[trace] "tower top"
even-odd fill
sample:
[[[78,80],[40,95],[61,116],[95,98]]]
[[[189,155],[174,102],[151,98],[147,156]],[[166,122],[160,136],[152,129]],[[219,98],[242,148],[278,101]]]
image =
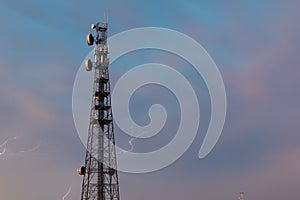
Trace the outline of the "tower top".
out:
[[[239,200],[244,200],[244,192],[240,192],[239,195]]]

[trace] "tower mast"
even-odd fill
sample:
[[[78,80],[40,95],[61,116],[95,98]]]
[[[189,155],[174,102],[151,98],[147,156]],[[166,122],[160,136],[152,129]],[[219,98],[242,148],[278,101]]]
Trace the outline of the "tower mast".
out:
[[[114,131],[112,113],[109,74],[109,69],[108,71],[109,63],[108,54],[109,52],[107,44],[107,34],[108,24],[107,23],[102,23],[92,24],[91,28],[96,31],[96,38],[91,34],[86,35],[86,39],[89,46],[94,45],[94,61],[88,60],[85,61],[85,67],[88,72],[94,69],[94,78],[93,93],[88,134],[87,148],[86,150],[85,165],[79,168],[78,169],[78,174],[83,176],[81,200],[120,200],[116,157]]]

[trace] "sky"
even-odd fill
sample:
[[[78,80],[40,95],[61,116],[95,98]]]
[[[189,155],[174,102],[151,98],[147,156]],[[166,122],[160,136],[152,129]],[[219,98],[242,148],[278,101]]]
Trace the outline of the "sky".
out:
[[[227,95],[227,115],[222,135],[212,152],[205,158],[200,160],[197,155],[210,119],[210,104],[208,91],[203,80],[189,64],[169,53],[155,51],[133,52],[117,60],[110,68],[112,88],[120,76],[138,64],[156,62],[170,65],[187,77],[197,94],[201,111],[201,119],[199,131],[193,143],[181,158],[171,165],[161,170],[145,174],[131,174],[119,172],[121,200],[138,200],[169,199],[236,200],[240,191],[244,191],[246,200],[267,200],[300,199],[300,136],[298,132],[300,115],[300,82],[299,55],[300,47],[299,2],[295,0],[279,1],[236,0],[224,1],[157,1],[140,1],[136,0],[120,1],[61,1],[29,1],[3,0],[0,3],[0,25],[1,29],[0,52],[0,200],[27,200],[80,199],[82,177],[77,175],[76,168],[84,163],[85,149],[76,131],[72,114],[72,91],[77,72],[86,55],[93,49],[86,44],[85,35],[90,32],[90,25],[103,20],[103,13],[108,12],[109,32],[110,36],[129,29],[148,26],[168,28],[181,32],[193,38],[205,48],[217,65],[223,78]],[[180,120],[178,103],[172,94],[165,88],[154,86],[145,86],[137,91],[130,104],[132,117],[138,123],[146,125],[149,120],[147,112],[151,104],[162,103],[170,114],[163,132],[151,140],[134,141],[137,153],[158,148],[170,141]],[[116,125],[115,132],[117,143],[126,148],[131,148],[128,144],[129,139]]]

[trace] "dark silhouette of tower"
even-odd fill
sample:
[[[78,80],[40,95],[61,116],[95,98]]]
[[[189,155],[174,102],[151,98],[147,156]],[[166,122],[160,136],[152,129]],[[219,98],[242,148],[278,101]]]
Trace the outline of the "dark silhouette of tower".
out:
[[[85,165],[77,169],[79,174],[83,176],[81,200],[120,200],[116,157],[114,132],[111,103],[109,72],[108,68],[109,66],[109,61],[108,56],[109,50],[107,44],[107,35],[108,23],[98,23],[93,25],[90,27],[96,31],[96,36],[89,34],[85,37],[89,46],[94,45],[94,60],[85,60],[85,67],[88,72],[94,70],[94,79],[92,103],[91,107],[87,146],[85,161]]]

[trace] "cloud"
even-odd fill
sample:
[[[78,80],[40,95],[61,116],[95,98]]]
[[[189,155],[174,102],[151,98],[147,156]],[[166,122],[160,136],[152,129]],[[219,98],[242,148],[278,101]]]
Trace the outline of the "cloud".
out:
[[[36,94],[34,93],[30,90],[26,88],[10,86],[9,88],[3,88],[2,91],[3,91],[6,102],[1,101],[11,107],[15,107],[15,114],[24,119],[27,120],[29,119],[32,122],[34,122],[42,124],[49,124],[54,122],[59,119],[59,115],[58,117],[53,111],[49,109],[48,105]]]
[[[281,200],[285,198],[298,199],[299,173],[299,149],[294,147],[299,145],[298,129],[300,96],[298,91],[299,81],[299,26],[297,20],[299,18],[297,1],[262,3],[255,2],[230,4],[226,3],[181,3],[177,1],[169,7],[169,2],[158,8],[159,1],[149,4],[136,1],[125,5],[121,2],[109,3],[111,28],[111,33],[139,26],[158,25],[182,31],[202,42],[219,66],[227,87],[228,97],[228,117],[225,130],[212,156],[203,161],[185,161],[190,156],[197,158],[191,150],[178,162],[163,171],[146,175],[137,176],[139,181],[136,186],[131,182],[132,176],[122,176],[120,180],[122,195],[131,199],[153,199],[153,196],[177,199],[201,197],[207,199],[232,199],[242,188],[250,199],[268,199]],[[42,146],[47,156],[27,154],[16,159],[1,160],[0,199],[62,199],[61,194],[52,191],[59,191],[71,177],[76,177],[71,184],[76,188],[69,197],[76,199],[79,195],[81,179],[72,173],[74,163],[84,159],[84,150],[76,136],[70,112],[70,104],[71,98],[67,92],[75,75],[76,64],[88,49],[84,42],[84,33],[89,30],[89,24],[101,19],[103,9],[108,3],[101,4],[94,1],[92,10],[88,9],[89,4],[82,2],[46,2],[29,1],[25,3],[5,0],[1,4],[1,12],[4,36],[0,43],[4,47],[0,63],[1,91],[0,107],[1,139],[17,134],[31,136],[22,139],[30,142],[31,150],[39,149],[39,138],[35,137],[42,134],[48,141]],[[137,141],[130,140],[136,150]],[[0,153],[7,154],[6,150],[0,149]],[[232,158],[227,161],[226,152]],[[34,43],[36,38],[41,43]],[[177,171],[176,166],[182,167]],[[230,154],[231,150],[237,153]]]
[[[267,199],[280,200],[286,197],[290,198],[295,199],[299,198],[298,192],[298,187],[300,183],[300,178],[299,174],[300,170],[300,160],[299,162],[300,151],[299,147],[297,148],[293,148],[283,152],[277,152],[273,155],[262,158],[260,165],[249,170],[243,172],[243,180],[246,192],[248,197],[252,199]]]
[[[244,52],[244,62],[237,68],[228,68],[224,73],[224,77],[229,95],[229,115],[234,113],[237,121],[234,124],[238,127],[251,128],[251,126],[258,126],[263,124],[273,129],[272,126],[277,127],[282,119],[288,116],[292,117],[294,115],[290,110],[290,106],[294,107],[298,104],[300,97],[295,91],[297,90],[299,81],[297,74],[300,73],[298,66],[299,60],[297,54],[299,48],[293,41],[298,40],[299,26],[296,26],[295,15],[297,15],[294,9],[288,10],[282,9],[289,15],[281,15],[280,20],[273,21],[258,31],[254,29],[250,31],[249,35],[255,35],[255,37],[250,39],[247,43],[253,43],[247,50],[241,49],[241,52]],[[238,30],[236,36],[239,42],[242,30]],[[286,127],[288,122],[280,124]],[[237,135],[241,131],[236,131]]]
[[[63,9],[64,7],[59,5],[60,1],[45,2],[29,1],[25,3],[26,2],[10,1],[5,0],[1,2],[4,6],[17,13],[21,15],[24,17],[36,22],[41,25],[49,27],[55,27],[59,24],[55,22],[63,13]],[[53,13],[49,11],[52,10],[55,9],[57,14],[53,15]],[[61,18],[60,20],[66,20]],[[61,24],[58,25],[62,26]]]

